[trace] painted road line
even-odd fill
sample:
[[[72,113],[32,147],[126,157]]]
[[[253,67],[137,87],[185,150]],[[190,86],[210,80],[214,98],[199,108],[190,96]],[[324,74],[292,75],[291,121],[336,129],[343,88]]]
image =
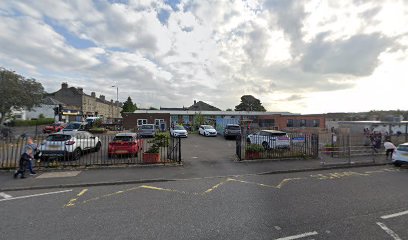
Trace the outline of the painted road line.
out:
[[[202,195],[209,193],[216,189],[225,183],[229,181],[231,181],[234,179],[229,178],[217,184],[203,192]]]
[[[70,192],[73,190],[71,188],[70,190],[66,190],[62,191],[52,192],[37,194],[23,196],[8,198],[4,199],[0,199],[0,203],[2,201],[7,201],[21,199],[29,198],[34,197],[43,196],[47,195],[63,193]]]
[[[394,231],[389,228],[384,224],[380,222],[375,223],[380,226],[385,232],[395,240],[402,240]]]
[[[290,240],[303,238],[311,236],[317,235],[319,234],[315,231],[311,232],[309,232],[297,235],[290,236],[276,239],[277,240]]]
[[[382,219],[386,219],[393,218],[401,216],[406,215],[408,214],[408,210],[406,211],[401,212],[388,215],[382,216],[381,217]]]
[[[5,198],[3,199],[7,199],[12,198],[12,196],[4,193],[2,192],[0,192],[0,197]]]
[[[139,187],[141,188],[153,190],[163,191],[170,192],[174,192],[183,194],[187,194],[187,192],[175,190],[173,189],[169,189],[157,187],[147,185],[143,185]]]
[[[78,193],[76,198],[72,198],[66,205],[63,206],[65,207],[71,207],[75,206],[75,204],[79,197],[86,193],[89,190],[87,189],[83,189],[79,194]]]
[[[302,178],[286,178],[288,179],[284,179],[275,187],[279,189],[288,182],[291,181],[304,179]]]

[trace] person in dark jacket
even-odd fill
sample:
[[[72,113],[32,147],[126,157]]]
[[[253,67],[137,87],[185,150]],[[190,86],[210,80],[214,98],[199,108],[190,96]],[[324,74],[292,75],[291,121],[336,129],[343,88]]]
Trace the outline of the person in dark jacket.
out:
[[[25,178],[24,174],[25,174],[26,169],[28,166],[31,175],[37,174],[33,171],[32,166],[32,161],[34,161],[34,155],[36,151],[37,147],[36,143],[35,145],[32,138],[28,136],[27,140],[27,144],[24,146],[19,162],[19,168],[14,174],[14,178],[16,178],[20,175],[21,178]]]

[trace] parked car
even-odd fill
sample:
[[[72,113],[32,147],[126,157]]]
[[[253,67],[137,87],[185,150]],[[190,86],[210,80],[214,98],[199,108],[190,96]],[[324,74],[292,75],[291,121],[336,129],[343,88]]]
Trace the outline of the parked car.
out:
[[[225,128],[224,129],[224,138],[226,139],[230,137],[232,137],[236,138],[236,137],[241,135],[241,130],[239,125],[237,124],[227,124]]]
[[[187,137],[188,135],[187,131],[184,127],[180,125],[176,125],[176,126],[173,127],[175,128],[170,128],[170,132],[171,136],[176,137]]]
[[[199,130],[199,134],[205,136],[217,136],[217,132],[214,128],[213,126],[209,125],[200,125]]]
[[[396,166],[400,166],[403,164],[407,164],[408,162],[408,143],[404,143],[399,145],[398,146],[396,150],[395,149],[392,155],[392,163]]]
[[[154,137],[156,133],[156,126],[153,124],[144,124],[140,126],[139,131],[139,135],[142,137]]]
[[[55,123],[44,127],[43,132],[45,134],[58,132],[65,128],[66,124],[64,123]]]
[[[119,133],[117,134],[116,134],[112,141],[108,143],[108,156],[109,158],[115,155],[121,156],[122,155],[129,155],[133,157],[137,157],[139,152],[142,150],[143,146],[143,139],[138,139],[137,134],[135,133]]]
[[[261,145],[266,149],[290,149],[290,139],[287,134],[288,133],[280,131],[274,130],[262,130],[252,134],[247,135],[247,142],[251,144],[256,144]]]
[[[71,122],[69,123],[68,123],[62,131],[64,132],[69,131],[84,131],[88,130],[88,124],[85,122]]]
[[[39,147],[42,157],[41,155],[42,160],[46,160],[51,157],[55,157],[67,159],[72,160],[79,160],[82,154],[88,151],[92,151],[96,152],[100,150],[101,146],[101,142],[99,138],[86,131],[69,131],[67,132],[61,132],[50,134],[42,143]]]

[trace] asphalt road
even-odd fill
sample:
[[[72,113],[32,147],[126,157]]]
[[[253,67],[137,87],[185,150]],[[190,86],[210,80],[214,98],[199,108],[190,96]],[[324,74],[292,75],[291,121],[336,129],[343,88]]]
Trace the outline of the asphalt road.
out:
[[[110,186],[72,189],[56,189],[0,193],[0,239],[285,239],[408,239],[406,224],[408,220],[408,192],[406,185],[408,178],[408,169],[398,169],[391,167],[373,167],[344,170],[272,175],[247,175],[228,178],[209,178],[137,185]]]

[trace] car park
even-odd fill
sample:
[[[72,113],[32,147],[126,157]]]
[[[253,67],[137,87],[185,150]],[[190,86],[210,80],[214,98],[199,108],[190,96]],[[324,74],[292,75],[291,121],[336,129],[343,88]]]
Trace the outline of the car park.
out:
[[[290,139],[286,132],[274,130],[263,130],[256,132],[247,136],[247,142],[250,144],[256,144],[261,145],[266,149],[290,149]]]
[[[171,128],[170,127],[170,132],[171,136],[176,137],[186,137],[188,136],[188,132],[187,131],[184,127],[180,125],[177,125],[175,126]]]
[[[139,152],[142,150],[143,146],[143,139],[139,139],[136,133],[117,133],[111,142],[109,142],[108,147],[108,157],[128,155],[128,156],[137,157]]]
[[[395,149],[392,155],[392,163],[396,166],[400,166],[403,164],[408,164],[408,143],[405,143],[398,145],[396,151]]]
[[[89,151],[93,151],[96,152],[100,150],[101,146],[101,142],[99,138],[86,131],[71,131],[67,132],[60,132],[51,134],[43,141],[39,147],[42,157],[41,155],[42,160],[46,160],[51,157],[54,157],[72,160],[79,160],[82,154]]]
[[[241,135],[241,130],[239,125],[237,124],[227,124],[224,129],[224,137],[225,139],[230,138],[236,138],[236,137]]]
[[[85,122],[71,122],[69,123],[68,123],[62,131],[64,132],[71,131],[86,131],[88,128],[88,124]]]
[[[139,135],[142,137],[154,137],[156,133],[156,126],[153,124],[144,124],[139,127]]]
[[[205,136],[217,136],[217,132],[214,128],[213,126],[209,125],[200,125],[199,128],[199,134]]]
[[[43,129],[43,133],[46,134],[58,132],[65,128],[66,124],[62,123],[53,123],[53,124],[45,126]]]

